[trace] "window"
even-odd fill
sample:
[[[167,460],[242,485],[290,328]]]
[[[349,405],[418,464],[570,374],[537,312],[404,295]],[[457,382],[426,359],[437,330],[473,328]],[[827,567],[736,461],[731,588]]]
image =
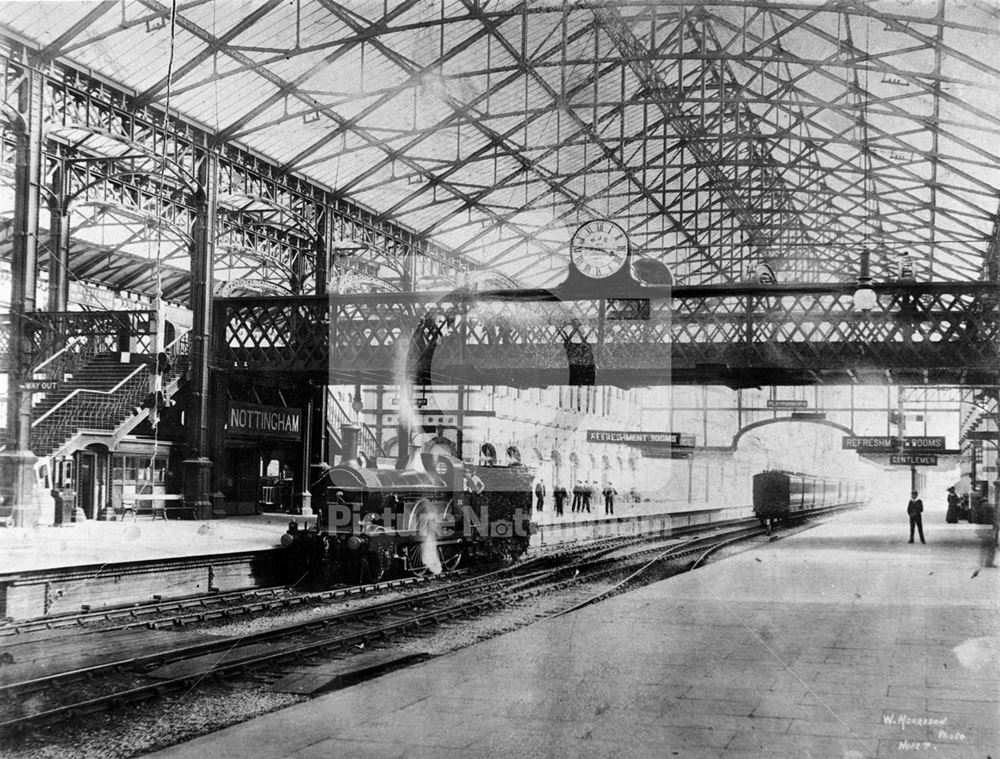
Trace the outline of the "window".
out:
[[[154,457],[130,454],[115,454],[112,458],[112,482],[111,492],[112,502],[118,509],[124,500],[132,500],[136,495],[166,492],[167,457],[162,455]],[[152,506],[148,502],[135,505],[139,508],[148,509]]]

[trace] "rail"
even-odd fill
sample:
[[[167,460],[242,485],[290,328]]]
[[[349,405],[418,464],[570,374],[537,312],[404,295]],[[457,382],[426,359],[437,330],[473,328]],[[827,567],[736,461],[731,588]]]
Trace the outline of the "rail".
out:
[[[192,680],[210,674],[219,675],[278,669],[307,657],[341,656],[378,641],[486,612],[552,591],[558,591],[618,572],[623,561],[627,564],[645,554],[656,552],[658,561],[669,555],[680,556],[695,550],[695,543],[718,541],[718,534],[664,548],[660,546],[639,546],[624,557],[603,549],[594,556],[572,559],[529,572],[527,565],[502,569],[470,579],[370,605],[336,611],[330,614],[230,637],[171,644],[168,648],[128,655],[82,668],[0,685],[0,696],[14,703],[32,695],[43,708],[0,721],[0,730],[31,724],[49,723],[158,697],[168,692],[190,689]],[[173,662],[173,669],[156,674],[156,681],[94,697],[93,683],[102,675],[121,670],[148,671]],[[73,684],[87,682],[86,700],[73,702],[64,695]],[[46,694],[59,689],[61,698],[46,708]],[[763,532],[757,527],[742,531],[753,534]],[[223,652],[208,662],[202,657]]]

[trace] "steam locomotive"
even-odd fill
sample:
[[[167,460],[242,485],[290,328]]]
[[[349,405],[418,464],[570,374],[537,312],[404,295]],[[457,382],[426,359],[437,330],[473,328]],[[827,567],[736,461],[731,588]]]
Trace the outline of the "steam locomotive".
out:
[[[788,520],[809,509],[848,503],[859,503],[865,500],[863,488],[856,482],[823,478],[799,473],[777,470],[756,473],[753,478],[753,511],[762,524],[770,531],[775,523]]]
[[[336,582],[373,582],[407,574],[439,573],[477,560],[510,561],[526,551],[531,531],[531,488],[534,472],[525,466],[495,467],[471,465],[446,454],[413,452],[403,469],[382,469],[364,465],[350,452],[340,464],[326,471],[314,501],[317,518],[315,529],[301,530],[293,521],[281,542],[286,548],[286,572],[291,583],[305,578],[313,584]],[[345,438],[345,450],[354,445]]]

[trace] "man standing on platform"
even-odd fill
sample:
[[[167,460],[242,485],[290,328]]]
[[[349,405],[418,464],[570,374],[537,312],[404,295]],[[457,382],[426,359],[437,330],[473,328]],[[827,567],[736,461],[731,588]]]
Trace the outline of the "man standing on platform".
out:
[[[537,501],[536,504],[536,510],[541,511],[543,510],[544,500],[546,489],[544,483],[540,480],[535,487],[535,493]]]
[[[609,481],[603,491],[605,502],[605,514],[614,514],[614,496],[617,495],[617,491],[613,487],[611,482]]]
[[[922,500],[918,499],[918,491],[912,491],[910,500],[907,507],[907,512],[909,516],[910,536],[908,543],[914,543],[914,527],[918,530],[921,543],[925,543],[924,535],[922,525],[922,515],[923,507]]]
[[[556,516],[562,516],[563,512],[564,502],[568,496],[568,492],[561,484],[557,484],[553,492],[555,507],[555,512]]]
[[[581,510],[582,504],[583,491],[581,481],[578,479],[573,489],[573,498],[571,507],[571,511],[575,513]]]

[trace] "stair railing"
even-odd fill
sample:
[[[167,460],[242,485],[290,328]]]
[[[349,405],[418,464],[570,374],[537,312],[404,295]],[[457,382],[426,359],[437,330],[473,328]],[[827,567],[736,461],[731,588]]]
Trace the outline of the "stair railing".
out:
[[[148,364],[138,365],[111,390],[76,389],[32,423],[32,451],[44,455],[67,440],[79,429],[112,430],[126,415],[139,406],[149,391]]]
[[[359,450],[363,453],[373,462],[377,457],[382,457],[386,455],[376,436],[367,424],[362,423],[359,438]],[[332,421],[335,427],[335,432],[339,440],[339,426],[345,424],[354,424],[355,420],[343,407],[333,392],[328,390],[327,394],[328,400],[328,423]]]
[[[137,366],[113,388],[106,390],[77,389],[32,422],[32,449],[36,454],[45,455],[62,445],[81,429],[90,429],[112,431],[131,417],[137,415],[150,391],[149,373],[153,366],[148,362]],[[185,332],[169,344],[164,351],[170,360],[170,365],[163,376],[163,393],[171,392],[171,383],[180,378],[187,370],[187,351],[190,343],[189,332]]]

